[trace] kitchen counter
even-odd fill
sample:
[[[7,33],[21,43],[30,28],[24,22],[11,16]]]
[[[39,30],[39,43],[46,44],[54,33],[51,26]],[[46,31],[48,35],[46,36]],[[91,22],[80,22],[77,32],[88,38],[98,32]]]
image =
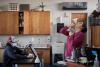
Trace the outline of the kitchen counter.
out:
[[[35,63],[35,59],[33,58],[31,59],[25,59],[15,60],[11,62],[14,64],[34,64]]]
[[[17,64],[18,66],[19,67],[34,67],[32,66],[37,67],[41,67],[41,64],[42,62],[40,57],[40,62],[37,63],[35,62],[36,58],[32,58],[30,59],[20,59],[12,61],[13,64]]]

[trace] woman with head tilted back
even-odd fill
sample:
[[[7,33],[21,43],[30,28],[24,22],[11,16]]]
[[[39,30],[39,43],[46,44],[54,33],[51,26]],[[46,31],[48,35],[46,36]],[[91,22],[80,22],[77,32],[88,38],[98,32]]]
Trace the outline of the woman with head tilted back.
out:
[[[85,22],[84,22],[77,18],[76,18],[72,20],[74,22],[70,22],[72,23],[68,26],[64,26],[66,27],[61,28],[60,33],[61,33],[67,36],[67,40],[65,52],[65,58],[70,58],[71,58],[72,54],[74,50],[77,51],[74,49],[78,49],[79,50],[82,46],[83,41],[84,42],[85,33],[87,30]],[[60,62],[58,60],[59,63],[53,65],[53,67],[66,67],[66,62],[65,61],[63,62],[64,61]],[[79,56],[79,53],[78,54]],[[77,60],[77,57],[76,58]],[[72,58],[72,59],[73,59],[74,58]],[[65,59],[65,60],[66,60],[67,59]]]
[[[71,58],[72,54],[73,48],[78,48],[79,50],[82,46],[83,41],[84,43],[84,39],[86,30],[86,26],[85,22],[84,22],[79,19],[77,19],[77,20],[72,22],[70,25],[71,26],[66,26],[60,30],[60,34],[61,33],[67,36],[67,40],[65,52],[65,57],[67,58]]]

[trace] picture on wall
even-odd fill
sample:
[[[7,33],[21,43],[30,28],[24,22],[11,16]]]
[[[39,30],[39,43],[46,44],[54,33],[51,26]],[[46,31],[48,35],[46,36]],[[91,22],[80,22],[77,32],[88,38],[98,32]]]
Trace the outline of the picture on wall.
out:
[[[65,2],[58,4],[60,5],[60,9],[63,10],[86,10],[87,8],[87,2]]]

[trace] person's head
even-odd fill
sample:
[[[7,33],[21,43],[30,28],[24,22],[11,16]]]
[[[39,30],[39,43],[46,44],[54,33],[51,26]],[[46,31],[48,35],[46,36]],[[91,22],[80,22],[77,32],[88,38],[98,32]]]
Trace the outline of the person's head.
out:
[[[85,22],[81,20],[78,20],[76,24],[75,23],[75,28],[78,29],[82,30],[80,31],[83,32],[85,33],[87,31],[87,27]]]
[[[11,43],[15,42],[15,37],[13,36],[9,36],[7,42],[9,43]]]
[[[81,29],[83,25],[84,22],[80,21],[77,21],[76,25],[75,23],[75,28],[77,28]]]
[[[7,41],[7,45],[10,45],[15,46],[16,45],[15,42],[15,37],[13,36],[9,36]]]

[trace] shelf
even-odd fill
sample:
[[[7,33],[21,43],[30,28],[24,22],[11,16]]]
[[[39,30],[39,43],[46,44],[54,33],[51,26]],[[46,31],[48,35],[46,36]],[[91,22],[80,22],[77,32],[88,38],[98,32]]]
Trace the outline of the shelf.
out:
[[[24,21],[23,23],[24,19],[23,20],[24,13],[23,12],[19,12],[19,34],[23,34],[24,30],[24,25],[23,27]]]

